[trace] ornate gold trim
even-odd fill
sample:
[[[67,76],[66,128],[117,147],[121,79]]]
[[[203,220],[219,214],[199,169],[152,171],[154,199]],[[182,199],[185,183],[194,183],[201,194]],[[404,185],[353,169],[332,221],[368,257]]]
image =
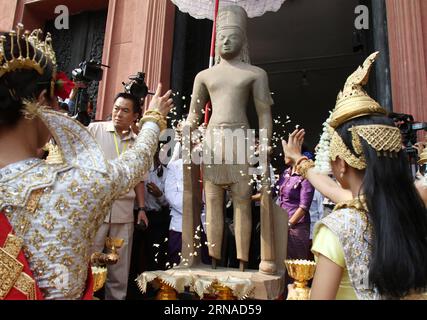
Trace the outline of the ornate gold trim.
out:
[[[26,208],[29,212],[33,213],[37,210],[38,204],[44,192],[44,190],[42,189],[38,189],[33,191],[32,191],[27,202]]]
[[[10,255],[14,257],[17,257],[23,245],[23,239],[20,238],[11,234],[9,234],[5,242],[3,249],[4,250]]]
[[[367,213],[368,211],[368,207],[367,207],[365,199],[363,195],[348,201],[341,202],[337,204],[336,205],[333,210],[334,211],[345,208],[351,208],[355,209],[360,212],[364,212]]]
[[[347,147],[342,139],[336,131],[332,127],[331,129],[330,155],[330,158],[333,162],[338,157],[342,158],[348,165],[359,170],[362,170],[366,168],[366,161],[363,153],[358,157],[353,154]]]
[[[0,247],[0,300],[3,300],[14,286],[16,282],[21,274],[23,269],[23,264],[19,262],[16,258],[9,254],[7,251]]]
[[[14,288],[26,295],[28,300],[36,300],[36,290],[35,281],[27,274],[23,270],[24,266],[17,258],[22,248],[23,242],[24,240],[10,233],[8,235],[3,248],[0,248],[0,301],[5,298],[12,288]]]

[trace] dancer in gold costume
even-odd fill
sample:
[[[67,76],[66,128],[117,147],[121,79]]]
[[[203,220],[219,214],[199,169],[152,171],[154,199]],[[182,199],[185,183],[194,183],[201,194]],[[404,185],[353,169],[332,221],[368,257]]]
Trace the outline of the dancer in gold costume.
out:
[[[170,90],[164,97],[160,95],[161,85],[142,120],[143,125],[133,148],[126,151],[116,160],[108,161],[94,138],[82,125],[65,115],[51,110],[56,103],[55,91],[56,61],[49,34],[44,41],[40,39],[41,31],[23,32],[23,26],[19,24],[17,30],[0,34],[0,283],[0,299],[91,299],[91,287],[87,280],[89,273],[90,248],[96,232],[108,212],[112,202],[137,184],[150,167],[158,142],[159,133],[166,125],[165,116],[171,108]],[[46,160],[37,159],[38,150],[44,146],[52,136],[56,144],[55,153]]]

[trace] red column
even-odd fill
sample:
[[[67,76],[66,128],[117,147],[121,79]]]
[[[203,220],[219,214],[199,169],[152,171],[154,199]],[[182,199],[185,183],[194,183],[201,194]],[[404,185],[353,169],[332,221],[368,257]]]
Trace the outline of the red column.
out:
[[[392,85],[393,107],[394,111],[397,112],[412,114],[416,121],[423,121],[427,122],[427,4],[425,0],[386,0],[389,40],[391,73]]]
[[[123,90],[122,82],[128,80],[128,76],[140,71],[145,72],[147,85],[151,91],[155,90],[157,83],[161,81],[165,89],[169,88],[173,41],[174,18],[175,6],[168,0],[128,0],[124,1],[110,0],[109,5],[104,48],[103,63],[112,67],[104,72],[104,78],[100,85],[97,107],[97,119],[104,119],[111,113],[114,95]]]

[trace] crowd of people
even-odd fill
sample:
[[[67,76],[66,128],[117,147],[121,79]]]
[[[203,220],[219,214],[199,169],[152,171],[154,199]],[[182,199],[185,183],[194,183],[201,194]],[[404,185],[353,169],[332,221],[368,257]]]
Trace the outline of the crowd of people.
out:
[[[159,134],[167,125],[166,116],[173,105],[170,90],[164,93],[160,84],[142,117],[140,102],[128,93],[119,93],[114,100],[111,120],[91,123],[87,129],[63,113],[58,106],[55,91],[56,60],[48,38],[42,42],[37,35],[22,32],[20,25],[15,35],[2,34],[0,57],[0,248],[12,266],[20,265],[24,268],[8,269],[7,289],[0,298],[11,299],[87,299],[92,298],[90,262],[108,264],[108,274],[103,299],[126,300],[131,277],[147,270],[162,270],[179,265],[181,261],[183,198],[183,160],[178,154],[166,165],[160,158]],[[324,135],[316,150],[316,165],[313,154],[303,148],[305,129],[296,129],[283,144],[285,169],[277,181],[276,203],[288,212],[288,239],[287,258],[292,259],[316,259],[317,267],[311,291],[311,299],[384,299],[423,298],[427,287],[427,230],[425,164],[420,156],[420,171],[414,184],[402,146],[401,134],[383,108],[363,90],[376,55],[374,53],[348,80],[329,119],[325,123]],[[254,184],[252,201],[253,221],[249,267],[256,269],[260,263],[259,240],[259,186]],[[106,239],[123,239],[117,250],[118,257],[110,256]],[[49,140],[54,147],[46,160],[39,157],[40,151]],[[233,237],[233,218],[231,213],[228,234]],[[202,260],[210,263],[206,246]],[[222,265],[233,267],[232,256]],[[296,294],[294,287],[289,285],[289,295]],[[20,277],[26,280],[26,286],[16,280]],[[201,244],[207,244],[203,233]]]

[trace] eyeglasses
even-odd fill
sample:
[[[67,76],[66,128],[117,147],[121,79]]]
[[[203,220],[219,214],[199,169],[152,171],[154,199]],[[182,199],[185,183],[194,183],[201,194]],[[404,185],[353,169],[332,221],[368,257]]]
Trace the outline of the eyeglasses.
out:
[[[427,163],[420,165],[419,168],[420,173],[424,176],[426,174],[427,170]]]

